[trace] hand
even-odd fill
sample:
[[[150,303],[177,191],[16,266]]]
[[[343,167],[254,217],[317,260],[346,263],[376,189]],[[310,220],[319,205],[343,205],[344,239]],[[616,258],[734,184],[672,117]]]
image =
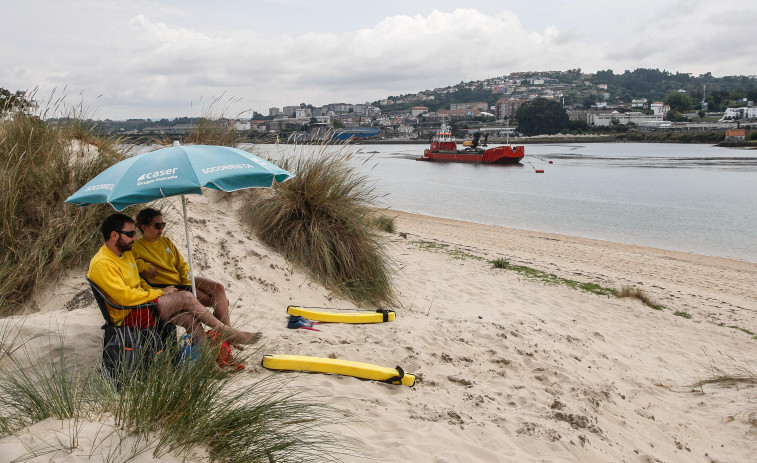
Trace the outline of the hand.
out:
[[[148,277],[153,278],[157,276],[158,272],[156,268],[152,265],[151,264],[147,272],[148,276]]]
[[[178,289],[174,286],[169,286],[162,289],[164,295],[167,294],[173,293],[178,291]]]

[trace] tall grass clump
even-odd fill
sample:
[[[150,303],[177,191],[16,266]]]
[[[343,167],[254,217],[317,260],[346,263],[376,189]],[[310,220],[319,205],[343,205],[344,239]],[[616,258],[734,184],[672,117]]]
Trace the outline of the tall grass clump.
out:
[[[306,268],[324,285],[356,302],[374,304],[393,303],[395,295],[391,282],[392,266],[386,253],[381,235],[373,223],[377,197],[366,176],[357,172],[349,163],[348,156],[343,153],[345,147],[335,148],[325,145],[314,146],[311,154],[299,154],[285,160],[281,166],[297,175],[293,178],[269,190],[247,191],[247,202],[241,211],[242,220],[255,230],[262,241],[281,252],[293,262]]]
[[[509,261],[503,258],[497,258],[490,261],[490,264],[491,262],[493,268],[500,269],[507,269],[510,265]]]
[[[233,105],[239,103],[239,99],[233,99],[224,100],[222,96],[213,99],[209,105],[203,109],[203,116],[199,118],[189,134],[185,139],[185,143],[190,144],[195,144],[214,145],[235,147],[245,139],[248,134],[244,132],[237,130],[235,120],[243,116],[247,111],[234,115],[236,116],[226,117],[225,115]]]
[[[70,453],[76,445],[79,422],[100,421],[106,431],[94,437],[93,449],[114,441],[119,442],[116,448],[102,448],[101,452],[108,453],[108,461],[115,461],[114,456],[125,455],[127,461],[137,455],[150,452],[156,460],[169,455],[187,456],[198,449],[207,449],[212,462],[259,462],[338,461],[338,455],[353,454],[355,446],[349,438],[324,431],[326,425],[338,424],[342,421],[335,410],[314,401],[281,392],[283,382],[270,377],[252,381],[239,379],[237,375],[221,374],[215,371],[215,349],[205,347],[195,361],[175,365],[176,348],[170,348],[149,365],[134,374],[123,374],[119,388],[98,371],[83,369],[65,357],[61,339],[58,358],[41,357],[36,360],[15,356],[10,368],[4,368],[0,373],[0,435],[6,436],[50,417],[69,422],[69,444],[29,450],[35,454],[41,452],[52,453],[51,461]],[[120,447],[127,440],[132,443]]]
[[[42,280],[56,275],[64,268],[82,263],[90,258],[102,241],[99,237],[99,222],[113,210],[108,206],[77,207],[63,201],[99,172],[126,157],[116,140],[93,135],[94,126],[86,127],[81,116],[57,119],[57,124],[49,123],[42,117],[25,111],[17,111],[0,120],[0,316],[11,315]]]
[[[389,233],[394,233],[395,229],[394,219],[395,218],[380,214],[373,217],[372,221],[375,227],[380,230]]]
[[[621,287],[617,294],[618,298],[634,298],[639,300],[649,307],[657,310],[661,310],[664,308],[662,306],[656,303],[657,302],[642,289],[626,285]]]

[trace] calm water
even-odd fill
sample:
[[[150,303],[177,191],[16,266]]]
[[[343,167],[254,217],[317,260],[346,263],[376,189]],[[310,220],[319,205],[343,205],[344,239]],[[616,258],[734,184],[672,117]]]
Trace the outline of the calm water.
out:
[[[523,165],[505,166],[416,162],[426,145],[354,145],[347,150],[359,150],[353,162],[373,179],[387,206],[404,211],[521,229],[549,232],[725,257],[757,262],[757,151],[699,145],[616,143],[597,144],[527,145]],[[293,148],[279,145],[257,145],[255,151],[275,157]]]

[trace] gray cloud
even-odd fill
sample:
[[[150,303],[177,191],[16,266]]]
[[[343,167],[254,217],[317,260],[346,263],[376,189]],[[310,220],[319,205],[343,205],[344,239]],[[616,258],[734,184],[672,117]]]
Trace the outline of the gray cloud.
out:
[[[328,8],[329,4],[349,5],[338,1],[327,2],[322,12],[310,9],[310,19],[279,13],[275,3],[257,3],[257,11],[245,2],[232,2],[223,10],[197,10],[202,2],[190,2],[180,8],[167,7],[159,1],[142,0],[127,4],[113,0],[65,2],[31,1],[37,19],[26,29],[14,25],[0,32],[0,58],[9,65],[0,70],[0,86],[15,90],[39,86],[41,92],[65,88],[77,95],[80,91],[102,117],[172,117],[198,111],[196,105],[222,95],[239,100],[234,109],[254,109],[265,114],[268,107],[308,102],[317,105],[333,102],[360,102],[524,70],[561,70],[579,67],[589,72],[611,68],[617,72],[642,66],[696,73],[711,71],[716,75],[756,74],[751,58],[757,54],[757,46],[749,39],[757,7],[727,0],[719,2],[654,2],[647,0],[631,3],[583,1],[542,3],[536,16],[528,2],[510,2],[512,10],[502,10],[496,2],[471,2],[472,8],[450,9],[443,0],[435,11],[429,2],[419,2],[424,8],[413,12],[403,2],[389,2],[383,19],[377,4],[372,7],[373,20],[350,21],[339,15],[341,10]],[[240,27],[235,14],[268,21],[266,27]],[[30,14],[24,7],[9,7],[10,24],[16,24]],[[295,3],[300,12],[313,7],[308,3]],[[234,27],[223,27],[224,18]],[[341,27],[327,28],[330,21]]]

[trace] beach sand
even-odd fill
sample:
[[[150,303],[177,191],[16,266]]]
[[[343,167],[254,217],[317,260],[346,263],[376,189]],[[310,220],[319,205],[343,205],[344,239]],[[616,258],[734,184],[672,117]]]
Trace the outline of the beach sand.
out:
[[[756,378],[757,333],[757,264],[573,237],[509,229],[388,211],[395,219],[397,233],[386,235],[389,253],[396,265],[396,286],[400,301],[395,322],[370,325],[325,324],[318,331],[286,329],[287,305],[350,309],[356,306],[333,295],[237,224],[232,200],[212,195],[189,197],[197,273],[223,282],[234,305],[235,326],[264,332],[264,339],[237,380],[250,382],[269,375],[286,378],[285,388],[344,411],[350,426],[326,425],[327,429],[357,441],[360,455],[345,456],[344,461],[502,462],[753,462],[757,453],[757,383],[745,381],[735,385],[693,384],[719,375],[749,372]],[[30,344],[42,355],[50,355],[49,343],[65,337],[65,353],[83,364],[97,365],[102,339],[102,319],[79,270],[40,290],[32,304],[36,310],[24,318],[24,335],[48,334]],[[324,356],[401,367],[418,378],[414,388],[333,375],[271,372],[259,366],[261,355],[270,353]],[[550,284],[509,269],[494,269],[490,261],[499,258],[569,280],[617,288],[627,285],[640,288],[665,308],[656,311],[636,299],[600,296],[560,284]],[[9,461],[46,442],[68,440],[69,424],[50,419],[0,441],[0,460]],[[83,423],[76,450],[37,457],[27,461],[86,461],[103,423]],[[167,233],[185,250],[180,212],[168,209],[164,217],[172,224]],[[106,442],[98,448],[95,462],[114,444]],[[208,461],[200,449],[185,461]],[[132,461],[152,461],[147,454]],[[181,461],[177,455],[160,461]]]

